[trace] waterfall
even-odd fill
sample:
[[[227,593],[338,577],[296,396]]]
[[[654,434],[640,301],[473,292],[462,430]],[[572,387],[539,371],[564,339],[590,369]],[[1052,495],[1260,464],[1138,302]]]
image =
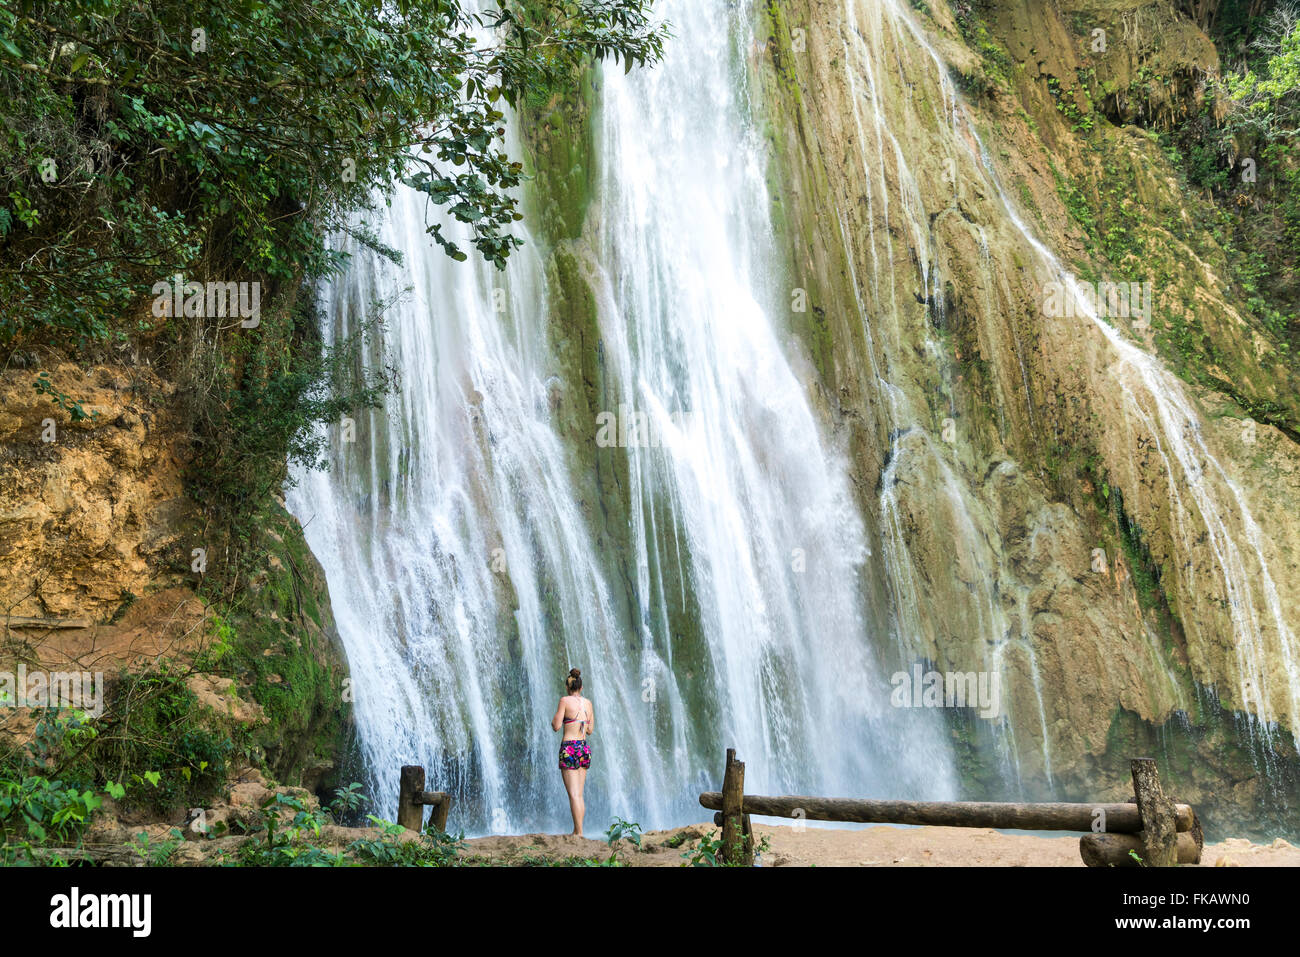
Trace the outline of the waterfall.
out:
[[[933,74],[914,69],[911,56],[919,49],[927,67],[932,53],[906,11],[895,3],[846,0],[840,34],[840,52],[852,107],[851,122],[856,155],[846,161],[862,164],[867,228],[865,236],[855,236],[839,211],[838,232],[845,251],[870,366],[869,392],[875,395],[889,445],[878,496],[881,534],[899,661],[932,657],[943,614],[932,607],[936,599],[922,587],[906,531],[899,488],[905,468],[926,478],[927,521],[952,531],[953,567],[974,570],[961,576],[970,589],[948,613],[961,621],[972,665],[1003,679],[1003,714],[991,728],[1004,779],[1012,790],[1023,794],[1023,767],[1017,729],[1035,731],[1044,786],[1051,792],[1053,779],[1048,718],[1025,593],[1015,595],[1021,610],[1014,627],[1004,608],[1002,591],[1008,580],[997,556],[983,546],[991,530],[982,516],[977,494],[964,477],[950,438],[937,439],[923,424],[931,419],[923,398],[905,389],[914,335],[929,364],[923,375],[947,397],[949,415],[954,414],[950,361],[933,322],[941,320],[945,309],[943,279],[931,223],[938,211],[928,208],[896,130],[922,121],[944,133],[956,123],[961,104],[937,57]],[[910,289],[900,293],[899,275],[914,268],[930,305],[926,322],[916,331],[902,328],[900,299],[910,299]],[[1007,680],[1009,653],[1022,654],[1028,671],[1030,695],[1017,696]],[[899,270],[894,246],[901,234],[915,263]],[[1011,703],[1019,698],[1034,701],[1034,713],[1014,713]],[[889,101],[890,84],[905,92],[902,112]],[[914,115],[917,102],[934,105],[930,117]],[[913,96],[913,83],[934,83],[933,91]],[[853,263],[871,263],[870,275],[859,276]],[[981,233],[980,244],[987,264],[987,240]]]
[[[598,423],[584,436],[563,435],[552,410],[567,388],[549,333],[547,274],[534,236],[504,270],[448,260],[424,232],[424,199],[399,186],[374,227],[380,241],[404,253],[400,268],[345,239],[349,271],[322,291],[323,334],[329,343],[356,331],[379,303],[392,303],[366,361],[397,366],[401,390],[350,428],[331,428],[329,471],[297,474],[287,500],[323,566],[351,672],[355,714],[371,792],[385,814],[401,763],[425,764],[432,785],[456,796],[455,825],[472,833],[563,829],[568,822],[550,720],[568,667],[581,666],[597,714],[587,820],[595,830],[617,815],[651,828],[701,819],[695,792],[718,787],[724,747],[738,747],[751,791],[941,798],[956,793],[951,758],[934,714],[890,707],[881,609],[871,607],[865,562],[872,549],[852,492],[848,463],[812,403],[801,360],[782,323],[791,308],[767,217],[766,160],[746,71],[753,36],[748,14],[721,0],[672,0],[656,7],[675,29],[663,63],[650,70],[603,72],[586,272],[599,304],[600,355],[616,396],[609,406],[627,479],[626,548],[613,558],[597,544],[587,487],[566,443],[596,443]]]
[[[755,36],[749,6],[717,0],[665,0],[655,8],[674,28],[662,63],[650,69],[600,71],[593,116],[592,199],[581,237],[563,248],[594,301],[593,327],[578,337],[597,383],[572,366],[573,319],[551,312],[560,292],[551,239],[528,233],[506,270],[449,260],[425,232],[425,198],[399,185],[372,226],[379,240],[404,254],[399,267],[343,236],[351,267],[321,291],[324,339],[338,342],[388,305],[364,362],[397,366],[401,388],[379,409],[330,430],[329,471],[297,473],[287,500],[326,572],[337,625],[347,651],[361,750],[376,810],[389,815],[399,765],[418,762],[457,802],[455,825],[472,834],[566,829],[568,820],[549,722],[569,666],[582,667],[598,723],[587,796],[592,831],[616,815],[652,828],[700,820],[695,792],[718,787],[724,747],[739,748],[749,791],[941,798],[957,795],[955,764],[943,722],[933,710],[890,707],[892,669],[955,652],[965,666],[1016,678],[992,735],[1008,791],[1054,790],[1049,710],[1029,591],[1008,565],[982,483],[1015,464],[977,461],[930,427],[955,408],[952,360],[944,340],[944,256],[932,223],[951,209],[927,209],[904,131],[919,129],[975,184],[1002,233],[1016,233],[1037,274],[1078,293],[1076,281],[1019,216],[938,56],[901,2],[846,0],[837,51],[851,96],[846,162],[861,162],[866,229],[846,207],[822,217],[838,233],[863,335],[858,374],[883,445],[878,488],[855,489],[848,455],[815,385],[818,377],[787,327],[797,284],[775,238],[761,100],[751,81]],[[1229,464],[1215,457],[1191,394],[1173,374],[1080,301],[1080,324],[1112,372],[1124,421],[1164,462],[1171,528],[1181,557],[1208,550],[1214,581],[1180,580],[1182,593],[1222,601],[1234,646],[1238,700],[1263,726],[1300,720],[1300,659],[1258,523]],[[918,507],[933,542],[951,535],[952,608],[935,603],[934,559],[914,554]],[[595,422],[571,418],[580,395],[600,404]],[[925,300],[925,322],[903,322],[911,296]],[[986,269],[992,264],[985,226],[973,225]]]
[[[888,225],[891,207],[886,169],[896,170],[895,202],[920,262],[922,284],[942,311],[942,286],[927,218],[940,212],[924,208],[905,154],[891,130],[928,119],[934,130],[934,150],[952,158],[951,179],[969,175],[994,197],[996,214],[1005,218],[1030,252],[1045,282],[1058,282],[1075,302],[1080,334],[1094,335],[1112,378],[1133,448],[1149,442],[1161,459],[1168,500],[1166,507],[1180,560],[1173,569],[1184,596],[1225,610],[1236,673],[1217,677],[1234,683],[1240,709],[1252,716],[1265,743],[1271,746],[1275,727],[1284,720],[1292,730],[1300,726],[1300,650],[1271,569],[1264,534],[1231,464],[1214,455],[1202,417],[1185,383],[1098,314],[1077,280],[1027,225],[1000,182],[985,145],[949,77],[948,68],[900,0],[845,0],[843,47],[861,157],[867,168],[868,199]],[[886,482],[881,502],[897,606],[906,622],[914,590],[908,544],[897,529],[897,504]],[[869,235],[872,302],[885,303],[884,316],[896,320],[881,351],[899,350],[894,271],[882,267],[875,232]],[[894,442],[891,469],[919,417],[902,390],[891,387],[887,403]],[[952,472],[938,445],[925,436],[914,442],[910,454],[936,456],[944,487],[934,494],[969,503],[973,493]],[[1021,613],[1019,635],[1007,634],[1027,653],[1042,730],[1044,771],[1051,777],[1046,718],[1030,631]],[[1206,645],[1220,643],[1217,612],[1186,616],[1194,637]],[[978,614],[979,632],[1000,641],[1007,624],[991,594],[980,599],[991,615]],[[954,506],[952,524],[960,542],[976,540],[969,518],[971,508]],[[1191,557],[1201,548],[1208,550],[1212,574],[1198,581]],[[883,90],[891,83],[907,92],[890,112]],[[996,571],[980,583],[981,591],[999,587]],[[925,332],[926,353],[943,354],[933,343],[928,325]],[[1029,715],[1012,715],[1011,731],[1023,726]],[[867,78],[866,90],[855,87],[855,71]],[[880,63],[888,63],[895,75],[880,76]],[[852,238],[841,223],[846,248],[853,250]],[[980,246],[987,252],[987,240],[980,226]],[[926,104],[929,117],[916,115]],[[865,322],[869,310],[859,301]]]

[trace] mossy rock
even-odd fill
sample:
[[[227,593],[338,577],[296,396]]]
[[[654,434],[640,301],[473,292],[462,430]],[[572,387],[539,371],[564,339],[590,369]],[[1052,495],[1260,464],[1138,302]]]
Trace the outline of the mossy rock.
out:
[[[246,694],[263,707],[269,723],[251,732],[251,749],[278,781],[288,784],[322,786],[333,782],[328,770],[337,767],[353,732],[349,681],[345,654],[334,623],[324,573],[307,546],[297,521],[279,506],[269,506],[262,517],[257,550],[262,565],[237,597],[219,608],[229,636],[229,663]]]

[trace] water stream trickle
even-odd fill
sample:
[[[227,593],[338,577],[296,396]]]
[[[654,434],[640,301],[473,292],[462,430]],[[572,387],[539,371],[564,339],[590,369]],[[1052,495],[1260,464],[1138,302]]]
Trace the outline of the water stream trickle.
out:
[[[402,763],[426,764],[431,784],[453,792],[467,834],[567,828],[550,720],[568,667],[582,667],[598,718],[588,796],[589,831],[618,815],[649,828],[700,820],[696,791],[717,787],[724,747],[738,747],[751,791],[952,798],[957,781],[943,727],[935,713],[890,707],[890,667],[925,656],[930,615],[897,484],[909,473],[933,479],[929,502],[954,531],[956,559],[967,569],[973,664],[1000,672],[1009,653],[1023,657],[1030,684],[998,731],[1006,781],[1018,790],[1030,740],[1050,790],[1053,777],[1046,702],[1025,594],[1006,594],[999,559],[984,557],[979,497],[904,386],[898,284],[889,236],[906,236],[933,320],[943,324],[943,283],[926,210],[882,91],[905,46],[933,63],[928,100],[938,132],[982,174],[1048,272],[1075,282],[1021,220],[1002,190],[938,57],[898,2],[846,3],[843,60],[849,72],[870,229],[856,237],[836,212],[851,274],[871,369],[863,371],[889,443],[872,524],[859,515],[848,462],[809,397],[808,375],[786,343],[790,293],[768,216],[767,156],[746,61],[754,30],[747,7],[718,0],[666,0],[655,9],[675,26],[664,62],[653,69],[602,73],[594,127],[593,212],[575,255],[596,300],[604,411],[642,419],[659,442],[595,451],[614,476],[589,474],[597,423],[576,435],[557,410],[585,387],[557,355],[543,242],[531,236],[506,270],[448,260],[425,234],[422,198],[399,186],[375,226],[380,241],[405,253],[399,268],[352,244],[349,272],[323,290],[324,337],[335,342],[360,327],[375,301],[396,300],[366,361],[398,366],[402,390],[358,423],[354,443],[334,433],[329,472],[299,474],[287,500],[326,571],[338,627],[347,651],[364,765],[382,814]],[[1187,545],[1204,530],[1230,603],[1243,699],[1267,723],[1276,718],[1266,659],[1281,654],[1286,716],[1300,719],[1300,667],[1255,521],[1240,489],[1210,452],[1187,392],[1157,361],[1091,314],[1115,355],[1114,371],[1135,427],[1153,438],[1167,465],[1175,529]],[[951,385],[941,337],[929,325],[917,335],[937,383]],[[1239,514],[1243,540],[1234,539],[1228,514]],[[888,594],[890,607],[873,607],[868,595]]]
[[[400,187],[377,233],[407,256],[402,270],[358,249],[349,272],[326,291],[327,339],[354,329],[369,301],[412,289],[387,315],[381,353],[401,368],[402,392],[360,424],[356,443],[334,442],[330,472],[301,475],[288,500],[324,567],[353,676],[358,727],[374,794],[391,792],[399,764],[425,763],[433,783],[456,794],[459,824],[470,833],[563,828],[567,818],[549,722],[568,666],[582,667],[597,715],[593,770],[588,779],[588,821],[602,828],[614,814],[654,827],[700,819],[696,791],[716,788],[724,747],[737,746],[755,792],[953,797],[951,761],[935,714],[889,707],[891,684],[876,655],[875,612],[866,605],[863,564],[871,549],[851,492],[847,459],[829,444],[788,355],[780,316],[789,310],[767,216],[766,157],[747,84],[745,52],[753,39],[748,15],[724,3],[680,0],[656,8],[675,28],[664,63],[652,70],[604,73],[596,132],[596,208],[587,273],[599,304],[600,354],[615,393],[608,412],[643,416],[660,443],[617,451],[626,458],[626,548],[615,556],[597,545],[590,507],[591,475],[581,474],[564,444],[592,439],[560,434],[548,397],[582,385],[564,381],[548,337],[545,272],[531,240],[502,276],[482,265],[452,263],[423,235],[420,199]]]

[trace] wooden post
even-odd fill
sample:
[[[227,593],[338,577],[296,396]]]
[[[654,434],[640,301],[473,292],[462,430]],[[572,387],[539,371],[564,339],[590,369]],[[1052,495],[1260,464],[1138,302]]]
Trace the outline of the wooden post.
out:
[[[408,829],[418,832],[422,831],[423,805],[418,801],[424,790],[425,770],[422,766],[402,766],[400,775],[399,802],[396,823]]]
[[[1159,780],[1155,762],[1152,758],[1133,758],[1131,762],[1131,773],[1134,785],[1136,800],[1142,820],[1143,828],[1139,834],[1145,852],[1142,856],[1146,866],[1159,867],[1177,866],[1178,861],[1178,846],[1174,804],[1165,796]]]
[[[420,798],[420,803],[431,808],[429,824],[440,831],[445,832],[451,801],[450,795],[444,792],[431,792],[425,791]]]
[[[744,763],[736,760],[734,749],[727,749],[722,791],[722,851],[724,862],[734,864],[753,864],[752,845],[746,838],[744,831],[743,793],[744,781]]]

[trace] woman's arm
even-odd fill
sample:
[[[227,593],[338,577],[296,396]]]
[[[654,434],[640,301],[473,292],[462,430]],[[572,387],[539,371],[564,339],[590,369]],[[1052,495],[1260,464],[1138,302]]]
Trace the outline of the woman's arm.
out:
[[[553,718],[552,723],[553,730],[559,732],[562,727],[562,721],[564,714],[564,703],[563,698],[561,698],[556,712]]]
[[[587,703],[588,719],[586,732],[589,735],[594,733],[594,707],[588,698]]]

